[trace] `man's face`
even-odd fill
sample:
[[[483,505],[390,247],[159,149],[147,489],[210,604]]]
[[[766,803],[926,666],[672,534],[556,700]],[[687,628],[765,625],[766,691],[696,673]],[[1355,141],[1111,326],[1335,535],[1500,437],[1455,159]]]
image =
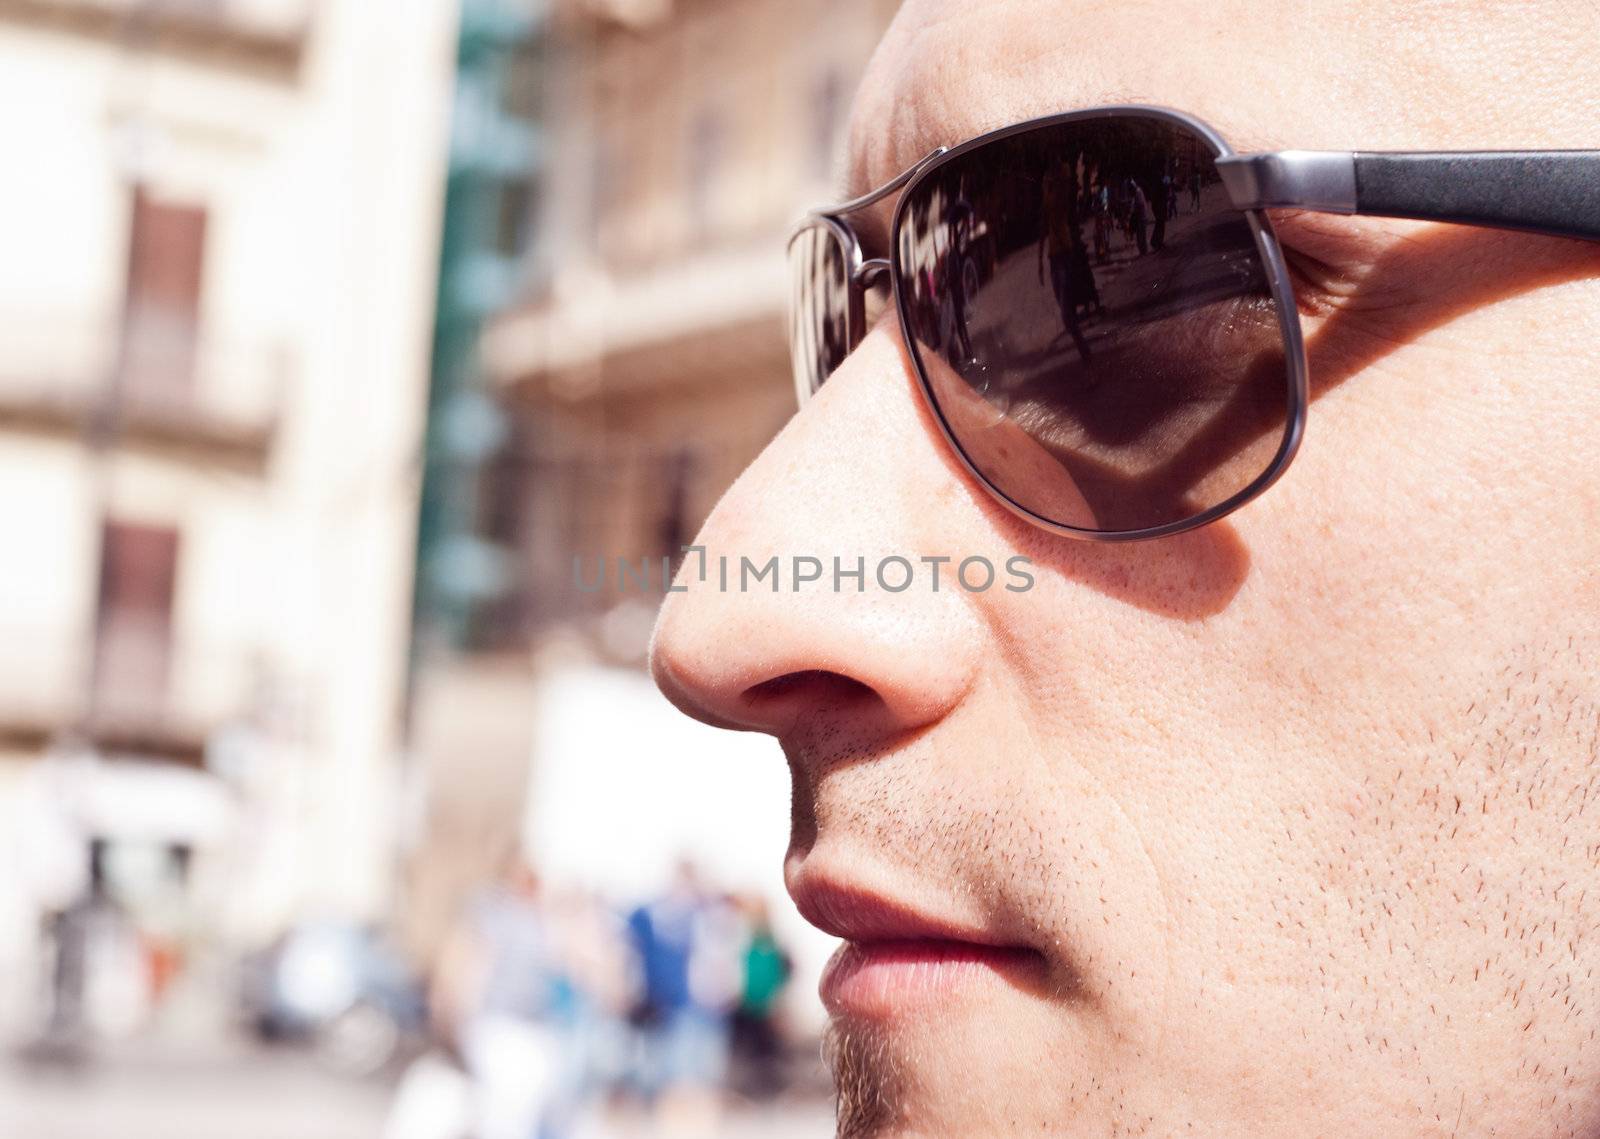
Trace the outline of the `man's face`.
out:
[[[669,598],[656,633],[653,668],[666,693],[696,716],[778,736],[794,774],[789,884],[807,915],[859,943],[826,986],[846,1132],[895,1134],[1579,1136],[1600,1130],[1600,574],[1600,259],[1596,247],[1491,231],[1304,215],[1274,217],[1295,275],[1314,388],[1308,436],[1285,481],[1232,518],[1178,538],[1115,547],[1079,543],[1035,530],[998,507],[960,467],[923,405],[892,320],[885,319],[720,503],[699,539],[713,557],[987,556],[1032,558],[1033,590],[692,590]],[[1249,1],[1063,4],[1056,0],[911,0],[875,58],[855,106],[850,190],[880,184],[936,146],[1038,114],[1108,103],[1160,103],[1198,114],[1241,150],[1539,148],[1600,146],[1591,46],[1600,30],[1596,6]]]

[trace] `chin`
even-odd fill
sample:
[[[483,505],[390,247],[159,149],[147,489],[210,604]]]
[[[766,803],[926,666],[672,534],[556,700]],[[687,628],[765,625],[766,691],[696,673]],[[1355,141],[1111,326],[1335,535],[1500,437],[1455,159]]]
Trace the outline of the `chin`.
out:
[[[1087,1121],[1077,1116],[1096,1080],[1090,1080],[1082,1026],[1055,1024],[1048,1010],[1020,1008],[1015,998],[976,1008],[959,1000],[940,1010],[918,1010],[916,1015],[898,1018],[833,1016],[824,1042],[824,1055],[834,1075],[839,1100],[838,1139],[863,1139],[893,1136],[942,1136],[1065,1135],[1077,1133]]]

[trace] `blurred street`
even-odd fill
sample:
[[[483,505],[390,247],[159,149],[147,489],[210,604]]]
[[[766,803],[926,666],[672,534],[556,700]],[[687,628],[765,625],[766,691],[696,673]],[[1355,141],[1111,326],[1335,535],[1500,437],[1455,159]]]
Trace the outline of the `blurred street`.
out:
[[[390,1093],[383,1084],[344,1080],[319,1071],[302,1055],[226,1046],[204,1049],[138,1042],[106,1055],[103,1063],[78,1071],[33,1066],[9,1055],[0,1067],[0,1134],[38,1139],[217,1139],[222,1135],[234,1139],[355,1139],[379,1136]]]
[[[34,1139],[344,1139],[379,1139],[394,1089],[383,1080],[353,1081],[323,1072],[303,1053],[231,1043],[200,1050],[191,1045],[141,1042],[106,1052],[95,1066],[78,1071],[36,1066],[9,1055],[0,1061],[0,1136]],[[723,1139],[818,1139],[833,1134],[832,1104],[818,1101],[735,1110],[727,1115],[717,1135]],[[642,1139],[653,1132],[642,1120],[617,1117],[579,1139]]]

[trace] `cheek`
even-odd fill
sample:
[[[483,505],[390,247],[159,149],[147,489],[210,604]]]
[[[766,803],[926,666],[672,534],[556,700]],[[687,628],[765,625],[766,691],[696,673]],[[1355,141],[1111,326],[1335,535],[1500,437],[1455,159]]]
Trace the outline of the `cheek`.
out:
[[[1523,584],[1549,590],[1566,586],[1574,566],[1593,564],[1600,547],[1600,479],[1585,476],[1600,469],[1600,439],[1591,427],[1600,410],[1600,389],[1587,379],[1600,373],[1600,313],[1600,288],[1582,283],[1545,288],[1456,313],[1431,327],[1407,327],[1413,304],[1367,319],[1340,312],[1328,322],[1306,321],[1315,390],[1305,441],[1295,465],[1271,495],[1273,521],[1287,522],[1316,544],[1283,552],[1321,587],[1345,585],[1346,594],[1377,588],[1375,606],[1394,594],[1449,593],[1463,603]],[[1343,320],[1343,331],[1333,338],[1348,347],[1340,358],[1317,359],[1325,325]]]
[[[1229,1086],[1266,1096],[1277,1071],[1315,1071],[1335,1116],[1355,1101],[1408,1112],[1441,1092],[1515,1085],[1535,1061],[1552,1056],[1592,1075],[1585,993],[1600,956],[1589,935],[1600,916],[1600,847],[1590,842],[1597,724],[1592,664],[1600,655],[1594,608],[1546,610],[1541,590],[1528,605],[1519,588],[1491,590],[1488,597],[1419,585],[1424,567],[1408,566],[1409,582],[1351,563],[1346,584],[1324,567],[1310,592],[1274,558],[1258,557],[1257,570],[1231,610],[1158,658],[1165,696],[1151,696],[1159,728],[1117,757],[1125,803],[1148,843],[1173,914],[1174,964],[1166,1022],[1197,1086]]]
[[[1172,1065],[1193,1075],[1184,1086],[1230,1089],[1232,1111],[1304,1108],[1296,1099],[1313,1076],[1323,1086],[1329,1118],[1415,1109],[1444,1087],[1505,1085],[1538,1047],[1575,1056],[1588,1022],[1571,1014],[1569,992],[1598,960],[1584,937],[1596,918],[1572,892],[1600,879],[1572,821],[1588,809],[1593,739],[1561,734],[1566,721],[1600,725],[1600,709],[1574,703],[1593,683],[1578,661],[1600,659],[1600,635],[1576,655],[1565,636],[1594,634],[1595,617],[1571,613],[1572,591],[1552,604],[1533,565],[1550,551],[1447,549],[1465,533],[1454,519],[1424,518],[1409,534],[1374,525],[1343,542],[1333,520],[1390,507],[1326,502],[1331,486],[1309,512],[1269,498],[1237,528],[1249,572],[1228,605],[1184,623],[1159,616],[1064,573],[1043,581],[1036,595],[1014,599],[1001,628],[1029,628],[1008,653],[1033,737],[1022,754],[1053,758],[1049,778],[1024,767],[1032,794],[1012,793],[1031,829],[1073,837],[1052,856],[1081,877],[1040,892],[1040,910],[1070,929],[1075,892],[1104,885],[1122,904],[1128,944],[1102,943],[1132,992],[1132,965],[1152,966],[1151,946],[1163,946],[1158,1004],[1129,1009],[1161,1032],[1136,1039]],[[1399,454],[1389,469],[1426,496],[1428,455]],[[1557,1014],[1524,1032],[1522,992],[1535,985]],[[1082,819],[1095,819],[1102,844],[1083,861]],[[1090,880],[1098,856],[1118,870],[1105,884]],[[1129,921],[1138,905],[1160,920]],[[1531,647],[1530,632],[1560,632]]]

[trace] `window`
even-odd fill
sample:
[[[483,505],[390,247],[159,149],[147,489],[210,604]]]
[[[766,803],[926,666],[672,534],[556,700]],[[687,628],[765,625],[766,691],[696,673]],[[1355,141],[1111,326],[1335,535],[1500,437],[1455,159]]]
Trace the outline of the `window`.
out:
[[[543,121],[546,116],[546,101],[543,41],[537,37],[520,43],[510,49],[506,62],[502,102],[505,113],[518,121],[535,123]]]
[[[715,216],[715,194],[726,150],[726,126],[724,117],[717,108],[707,107],[697,114],[692,123],[686,153],[688,165],[688,208],[693,230],[698,235],[704,234],[710,227]]]
[[[207,222],[203,207],[157,201],[144,187],[135,187],[133,193],[122,347],[123,395],[134,402],[170,402],[183,400],[192,389],[196,359]]]
[[[179,535],[177,529],[109,521],[103,529],[98,603],[96,697],[100,707],[116,716],[147,713],[160,706],[165,693],[170,660]]]
[[[660,480],[661,496],[658,520],[658,545],[663,554],[676,560],[682,549],[692,541],[699,527],[700,519],[691,515],[691,493],[697,471],[697,455],[690,448],[679,448],[657,459],[658,468],[655,474]]]
[[[520,260],[527,251],[532,239],[538,201],[538,195],[533,179],[522,178],[503,183],[499,188],[495,246],[498,253],[508,258]]]
[[[825,179],[831,176],[845,109],[845,83],[838,69],[829,66],[814,84],[812,106],[812,166],[819,177]]]
[[[623,174],[622,164],[616,148],[608,138],[596,137],[592,153],[590,207],[590,225],[591,239],[597,248],[601,247],[612,224],[613,216],[622,202],[621,186]]]

